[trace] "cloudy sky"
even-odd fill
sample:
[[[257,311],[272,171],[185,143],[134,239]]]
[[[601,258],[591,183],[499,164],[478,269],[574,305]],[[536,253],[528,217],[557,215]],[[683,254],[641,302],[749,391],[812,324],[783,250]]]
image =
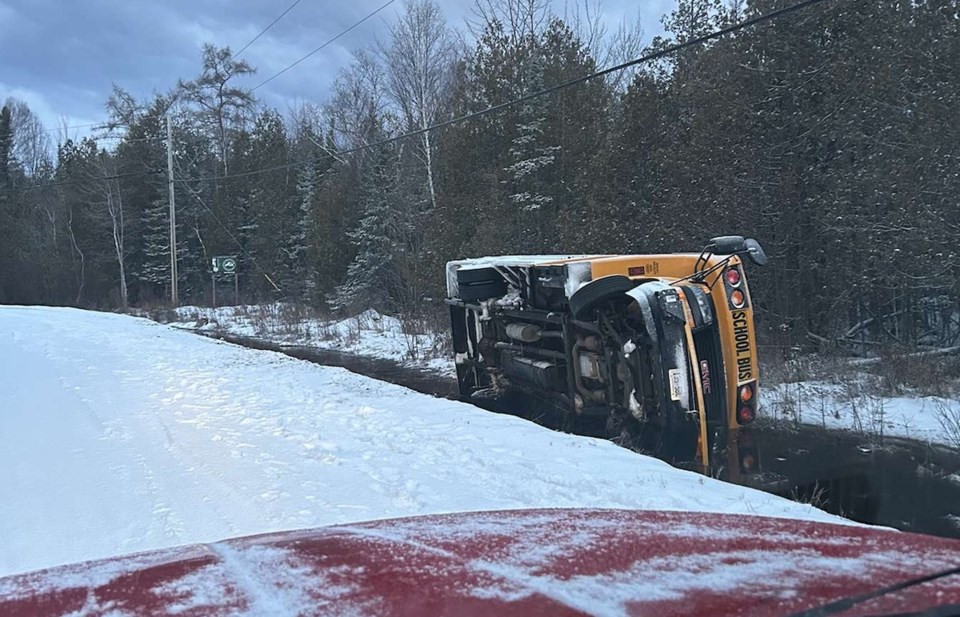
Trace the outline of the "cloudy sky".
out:
[[[77,125],[98,122],[105,118],[104,103],[114,82],[139,97],[170,88],[179,77],[191,78],[199,72],[201,48],[205,41],[239,50],[294,0],[0,0],[0,101],[11,95],[26,101],[50,129],[62,123]],[[247,79],[251,87],[306,54],[383,5],[388,0],[303,0],[241,55],[258,69],[258,74]],[[337,72],[350,63],[352,51],[383,38],[388,23],[402,10],[403,0],[396,1],[369,20],[257,92],[267,104],[284,109],[300,101],[324,102]],[[631,22],[639,18],[648,38],[660,32],[659,17],[673,6],[673,0],[602,0],[603,19],[611,29],[625,19]],[[439,0],[449,22],[461,27],[471,15],[475,0]],[[555,12],[562,14],[569,4],[584,0],[552,0]],[[77,128],[71,135],[83,135],[85,131]]]

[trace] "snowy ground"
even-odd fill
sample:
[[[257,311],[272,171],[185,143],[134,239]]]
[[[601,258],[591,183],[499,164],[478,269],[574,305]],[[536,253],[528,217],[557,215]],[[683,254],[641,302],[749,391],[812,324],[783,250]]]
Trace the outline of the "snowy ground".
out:
[[[186,333],[145,319],[71,309],[0,307],[0,469],[0,576],[75,561],[262,532],[427,513],[529,507],[605,507],[711,511],[839,521],[815,508],[686,472],[599,440],[556,433],[517,418],[489,413],[464,404],[434,398],[338,369],[322,367],[268,352],[253,351]]]
[[[394,317],[383,315],[372,309],[354,317],[338,320],[323,320],[305,315],[291,305],[273,304],[213,308],[192,306],[180,307],[175,310],[176,320],[170,325],[212,332],[220,331],[239,336],[254,337],[276,343],[331,349],[359,355],[386,359],[447,374],[454,374],[453,362],[444,345],[444,335],[429,331],[421,325],[410,322],[405,323]]]
[[[960,448],[960,401],[931,396],[895,397],[877,395],[875,390],[860,387],[852,380],[846,383],[809,381],[771,385],[761,389],[761,416],[798,423],[850,430],[877,438],[883,436],[902,437]]]

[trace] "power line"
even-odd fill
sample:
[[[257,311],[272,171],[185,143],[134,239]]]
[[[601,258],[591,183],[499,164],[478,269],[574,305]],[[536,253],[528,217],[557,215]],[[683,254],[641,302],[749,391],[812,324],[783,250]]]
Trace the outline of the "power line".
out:
[[[707,42],[761,23],[775,19],[825,1],[826,0],[804,0],[798,3],[737,23],[693,39],[672,45],[629,61],[525,95],[506,102],[490,106],[484,109],[457,117],[423,128],[368,144],[336,152],[337,155],[347,155],[388,144],[467,121],[511,107],[515,105],[637,65],[659,59],[684,49]],[[266,172],[282,170],[310,163],[312,158],[269,167],[219,176],[202,177],[197,179],[206,181],[248,176]]]
[[[102,121],[104,122],[99,122],[86,124],[76,125],[61,127],[57,127],[48,129],[44,129],[43,132],[47,133],[52,132],[65,131],[74,129],[94,127],[106,129],[110,128],[107,121]]]
[[[94,130],[114,130],[122,125],[111,125],[110,121],[106,120],[101,122],[63,127],[57,127],[45,129],[41,132],[48,133],[54,133],[56,132],[82,128],[91,128]],[[122,136],[116,135],[105,135],[101,136],[87,135],[86,138],[96,139],[111,138],[122,138]]]
[[[163,137],[128,138],[124,135],[94,135],[86,135],[80,139],[81,141],[87,139],[97,141],[107,139],[118,139],[123,140],[127,143],[132,143],[152,141],[164,141]],[[59,130],[57,129],[50,129],[43,132],[49,132]],[[97,128],[102,128],[106,129],[111,128],[106,126],[100,126]],[[93,127],[97,125],[89,125]]]
[[[273,26],[289,12],[303,0],[296,0],[289,6],[277,17],[268,25],[264,28],[252,39],[247,43],[237,52],[231,55],[235,59],[239,56],[256,41]]]
[[[82,178],[58,181],[12,189],[9,191],[14,193],[48,189],[66,185],[71,185],[81,183],[86,183],[96,181],[117,180],[132,177],[138,177],[154,175],[164,173],[165,170],[149,170],[151,171],[129,172],[107,176]]]
[[[118,139],[123,140],[124,143],[157,142],[161,142],[165,141],[165,138],[159,137],[129,138],[123,135],[104,135],[100,136],[89,136],[84,139],[90,139],[94,141],[105,139]]]
[[[300,58],[275,74],[261,82],[250,90],[251,93],[293,68],[306,59],[325,48],[334,42],[371,18],[397,0],[389,0],[375,10],[364,17],[318,47]]]

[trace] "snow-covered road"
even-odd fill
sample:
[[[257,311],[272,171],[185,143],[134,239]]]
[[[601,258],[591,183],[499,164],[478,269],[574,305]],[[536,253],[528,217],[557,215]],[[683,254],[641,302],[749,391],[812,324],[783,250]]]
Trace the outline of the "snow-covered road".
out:
[[[695,510],[839,520],[814,508],[678,470],[599,440],[555,433],[517,418],[492,414],[464,404],[436,399],[334,368],[321,367],[273,353],[253,351],[203,338],[143,319],[71,309],[0,307],[0,576],[80,560],[269,531],[428,513],[509,508],[571,506]]]

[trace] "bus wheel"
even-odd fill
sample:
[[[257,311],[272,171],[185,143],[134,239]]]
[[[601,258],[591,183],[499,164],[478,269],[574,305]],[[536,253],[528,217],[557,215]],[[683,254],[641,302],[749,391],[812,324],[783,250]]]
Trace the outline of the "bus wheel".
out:
[[[572,294],[569,300],[570,311],[574,318],[580,320],[587,320],[593,311],[602,303],[608,300],[621,298],[625,293],[637,286],[636,282],[623,275],[609,275],[589,282]]]

